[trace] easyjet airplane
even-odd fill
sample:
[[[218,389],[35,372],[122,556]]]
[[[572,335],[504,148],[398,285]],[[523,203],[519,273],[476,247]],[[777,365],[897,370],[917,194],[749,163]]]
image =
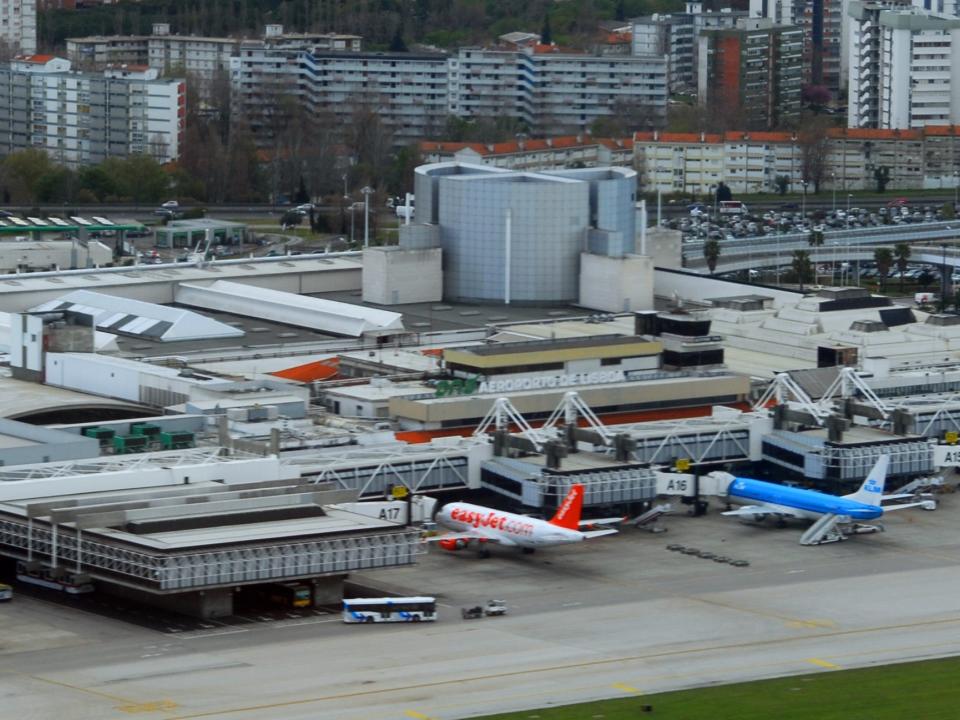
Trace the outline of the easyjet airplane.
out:
[[[621,522],[623,518],[607,518],[596,520],[581,520],[584,488],[581,484],[575,484],[571,488],[554,516],[548,521],[471,504],[457,502],[444,505],[436,516],[436,521],[454,532],[427,539],[439,544],[444,550],[455,551],[467,548],[472,541],[478,545],[482,556],[488,556],[487,543],[498,543],[505,546],[522,548],[524,553],[533,553],[536,548],[583,541],[590,538],[617,533],[616,529],[581,530],[580,527],[617,522]]]

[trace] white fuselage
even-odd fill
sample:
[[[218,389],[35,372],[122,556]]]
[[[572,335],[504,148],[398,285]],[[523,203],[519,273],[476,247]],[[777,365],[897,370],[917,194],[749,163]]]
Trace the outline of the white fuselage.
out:
[[[585,536],[582,532],[561,527],[539,519],[466,503],[459,503],[446,504],[438,513],[436,517],[437,522],[455,532],[477,531],[502,544],[533,548],[584,541]]]

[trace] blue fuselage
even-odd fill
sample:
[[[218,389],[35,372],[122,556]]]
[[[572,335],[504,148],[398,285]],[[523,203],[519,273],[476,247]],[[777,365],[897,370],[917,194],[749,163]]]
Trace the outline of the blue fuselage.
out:
[[[871,520],[883,516],[883,508],[844,498],[806,489],[788,487],[762,481],[744,478],[735,478],[728,488],[728,495],[731,501],[740,505],[762,504],[771,506],[771,514],[776,514],[776,507],[785,508],[812,520],[826,514],[831,514],[847,516],[854,520]]]

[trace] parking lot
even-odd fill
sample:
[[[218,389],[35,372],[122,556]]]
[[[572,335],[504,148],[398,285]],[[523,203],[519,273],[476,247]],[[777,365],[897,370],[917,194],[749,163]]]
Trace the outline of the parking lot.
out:
[[[945,220],[943,206],[909,202],[901,198],[890,201],[889,206],[876,208],[842,207],[826,210],[805,208],[803,203],[789,202],[782,203],[780,208],[752,212],[748,204],[739,210],[734,207],[725,208],[699,203],[688,204],[688,217],[672,218],[663,222],[667,227],[682,231],[684,242],[731,239],[876,227],[917,225]]]

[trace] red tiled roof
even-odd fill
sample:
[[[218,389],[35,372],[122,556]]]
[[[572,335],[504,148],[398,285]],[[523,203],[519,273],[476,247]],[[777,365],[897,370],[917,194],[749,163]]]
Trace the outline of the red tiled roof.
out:
[[[634,144],[634,140],[631,138],[598,138],[597,142],[609,149],[615,150],[620,149],[629,150],[633,148]]]
[[[960,136],[960,126],[952,125],[946,126],[925,126],[924,131],[925,135],[930,136]]]
[[[921,140],[924,135],[924,131],[920,129],[885,129],[863,128],[836,128],[828,131],[829,136],[835,138],[861,139],[864,140]]]
[[[35,55],[31,55],[17,56],[15,59],[20,61],[39,64],[45,64],[57,57],[53,55],[43,54],[39,54]]]
[[[420,143],[420,152],[429,153],[433,152],[444,153],[454,153],[467,148],[471,149],[479,154],[484,155],[488,153],[487,147],[480,143],[462,142],[442,142],[424,141]]]

